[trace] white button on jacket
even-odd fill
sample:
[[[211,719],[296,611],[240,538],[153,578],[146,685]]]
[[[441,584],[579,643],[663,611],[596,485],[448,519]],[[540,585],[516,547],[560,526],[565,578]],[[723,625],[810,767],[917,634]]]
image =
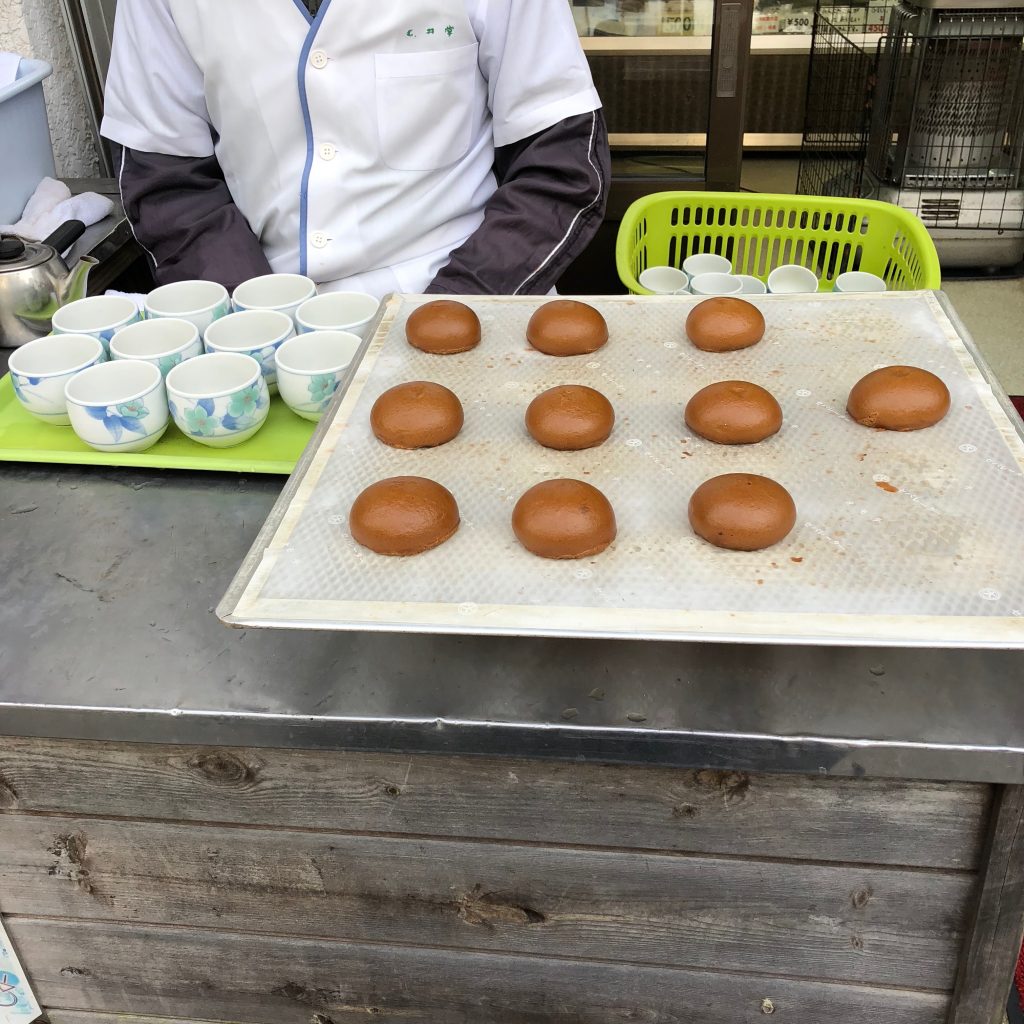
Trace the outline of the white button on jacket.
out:
[[[275,271],[307,273],[327,289],[420,292],[483,220],[483,208],[496,186],[493,171],[494,148],[524,139],[562,120],[600,107],[566,0],[407,0],[389,5],[375,0],[326,0],[313,20],[300,0],[119,0],[103,127],[104,136],[137,151],[199,157],[216,154],[234,200],[257,235]]]

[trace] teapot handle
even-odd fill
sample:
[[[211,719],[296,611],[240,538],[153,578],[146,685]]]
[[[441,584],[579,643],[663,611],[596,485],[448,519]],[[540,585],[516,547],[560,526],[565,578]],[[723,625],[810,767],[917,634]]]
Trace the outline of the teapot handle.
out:
[[[64,223],[43,240],[43,244],[51,246],[59,256],[68,249],[84,234],[86,227],[84,223],[78,220],[69,220]]]

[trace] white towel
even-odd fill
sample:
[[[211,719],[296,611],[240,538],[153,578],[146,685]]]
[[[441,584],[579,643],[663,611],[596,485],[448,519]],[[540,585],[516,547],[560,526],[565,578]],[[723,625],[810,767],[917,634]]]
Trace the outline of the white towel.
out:
[[[64,183],[51,178],[44,178],[27,204],[21,219],[14,225],[0,225],[0,233],[12,233],[28,239],[40,240],[45,238],[64,223],[70,220],[80,220],[88,227],[101,221],[113,211],[113,204],[110,199],[95,193],[84,193],[73,196]]]
[[[140,293],[130,293],[111,289],[107,289],[104,294],[110,296],[124,297],[134,301],[140,312],[144,312],[144,305],[147,295]]]
[[[0,53],[0,90],[11,85],[17,80],[20,67],[21,56],[11,52],[4,51]]]

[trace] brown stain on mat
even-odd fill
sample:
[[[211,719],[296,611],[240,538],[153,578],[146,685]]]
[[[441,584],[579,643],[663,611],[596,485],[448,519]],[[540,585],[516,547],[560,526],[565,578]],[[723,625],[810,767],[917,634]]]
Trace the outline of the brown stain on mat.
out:
[[[899,488],[885,481],[875,481],[877,487],[889,493],[898,493]]]

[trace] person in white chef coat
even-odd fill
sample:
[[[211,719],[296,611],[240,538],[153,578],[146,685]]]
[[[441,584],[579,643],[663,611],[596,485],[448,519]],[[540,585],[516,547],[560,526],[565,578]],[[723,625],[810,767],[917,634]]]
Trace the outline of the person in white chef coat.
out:
[[[126,211],[159,283],[195,278],[215,279],[228,286],[269,271],[307,273],[326,291],[545,294],[591,238],[603,219],[610,170],[606,126],[567,0],[122,0],[118,2],[102,130],[120,148],[119,171]]]

